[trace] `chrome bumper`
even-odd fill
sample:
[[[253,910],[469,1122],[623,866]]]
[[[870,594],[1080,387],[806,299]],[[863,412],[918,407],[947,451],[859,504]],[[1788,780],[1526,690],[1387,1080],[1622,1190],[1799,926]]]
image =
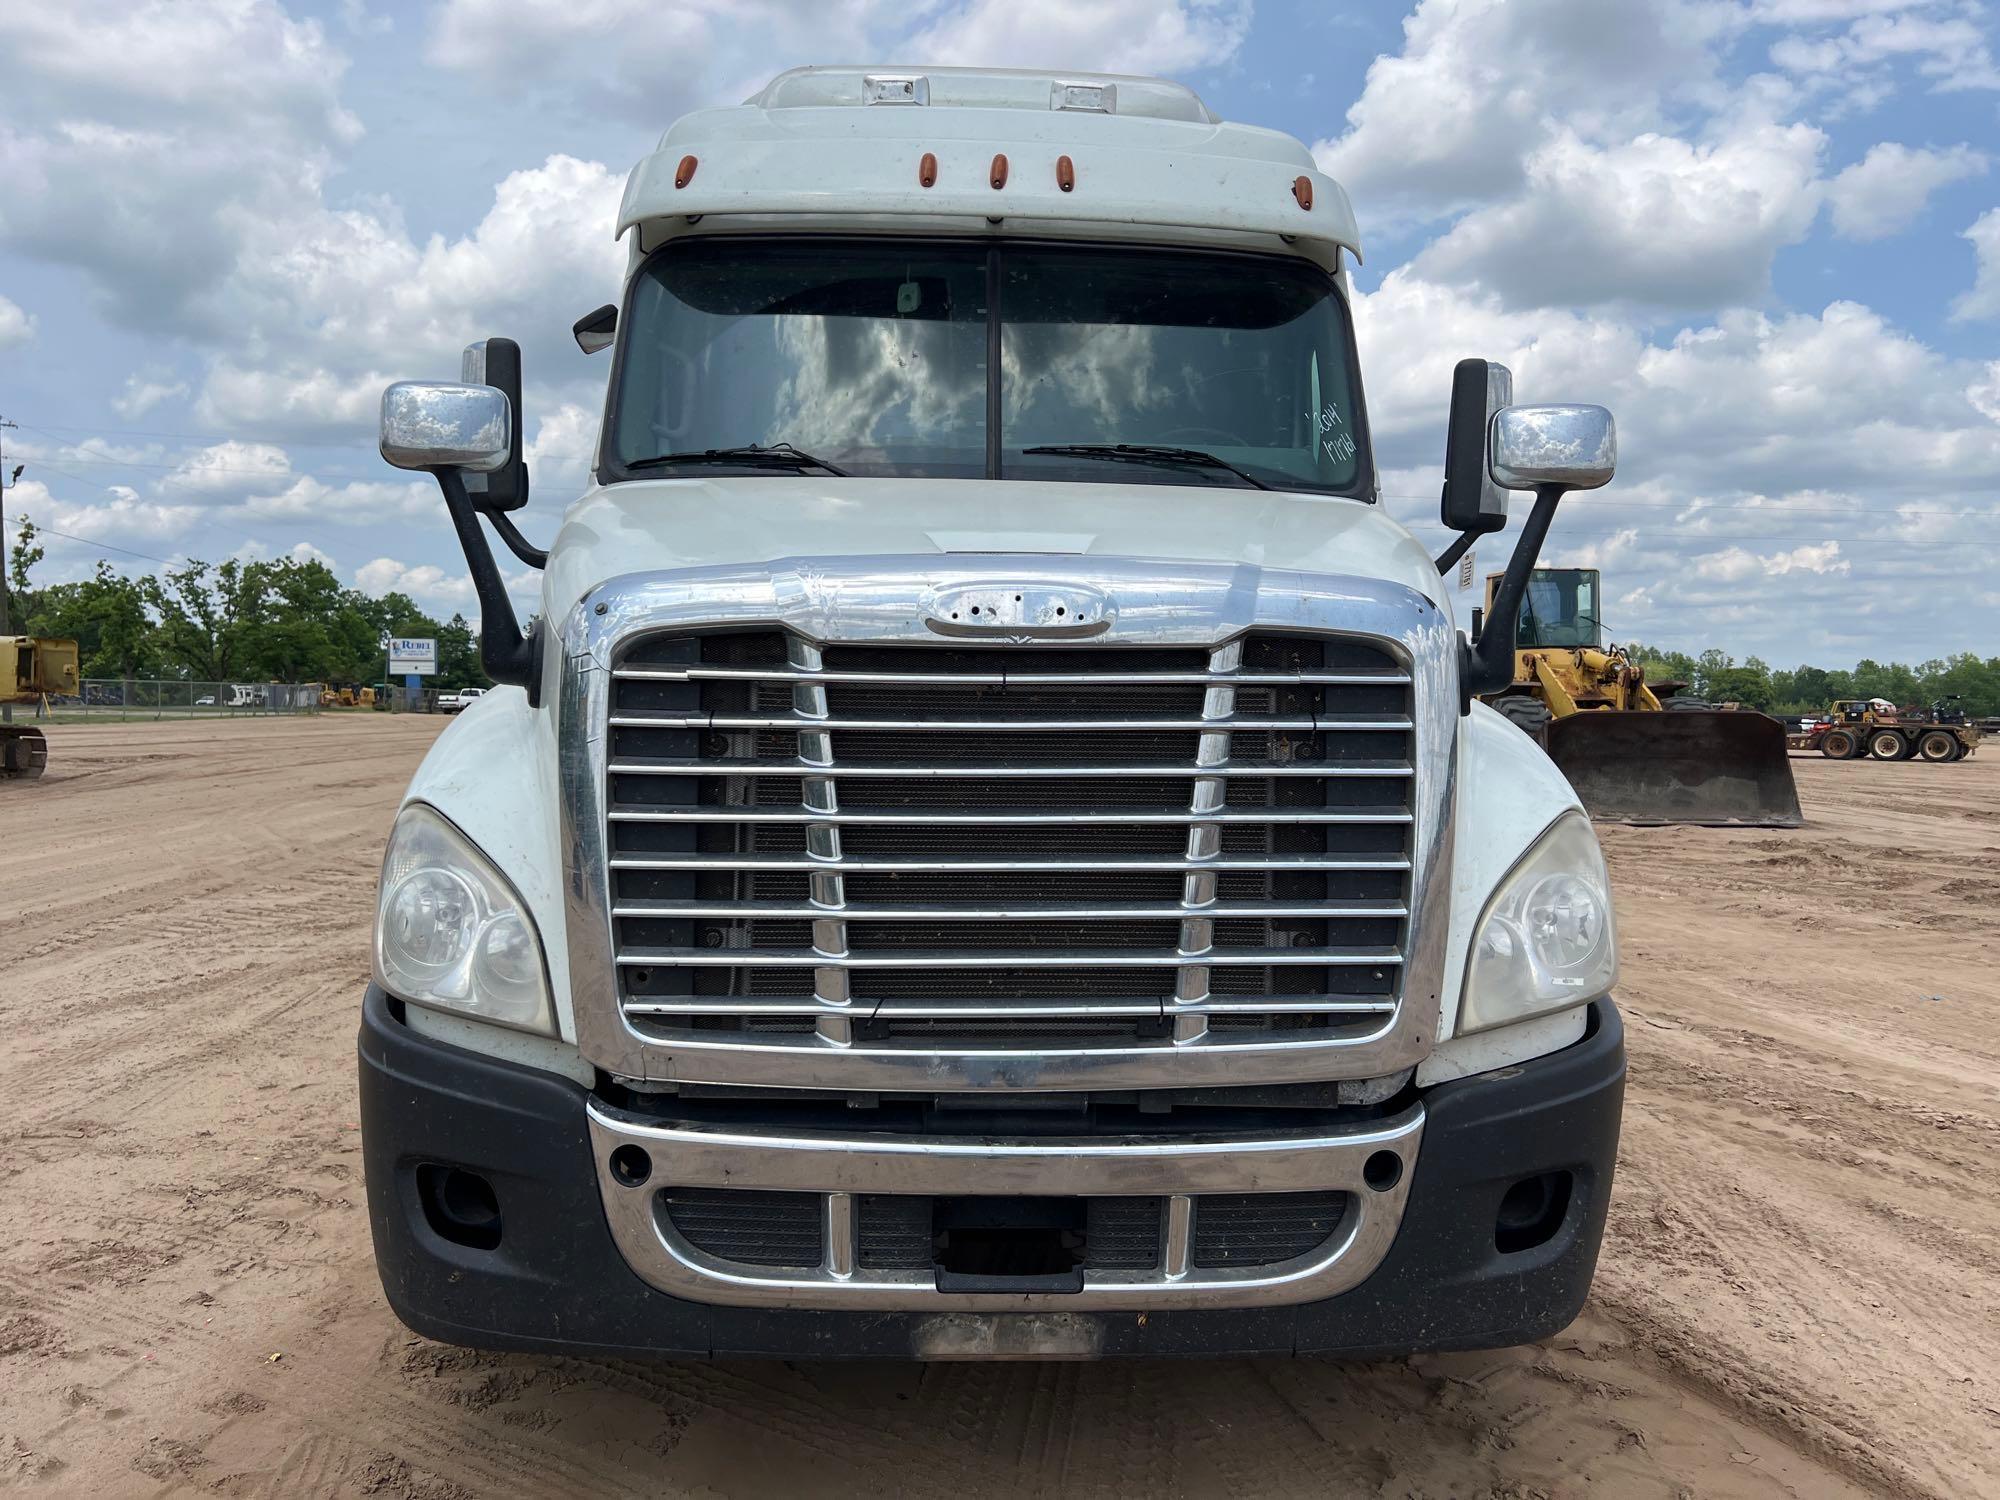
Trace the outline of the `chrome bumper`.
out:
[[[1000,1141],[978,1138],[750,1132],[652,1124],[592,1102],[587,1117],[600,1188],[614,1243],[636,1275],[672,1296],[700,1303],[893,1311],[1095,1311],[1281,1305],[1323,1300],[1359,1284],[1383,1260],[1401,1223],[1425,1122],[1421,1104],[1365,1130],[1307,1136],[1139,1137]],[[1160,1196],[1168,1200],[1163,1262],[1155,1271],[1086,1271],[1080,1292],[940,1293],[933,1270],[873,1270],[856,1265],[855,1198],[863,1194],[1019,1196]],[[774,1268],[715,1259],[679,1237],[658,1200],[666,1187],[745,1189],[822,1194],[825,1259],[813,1269]],[[1232,1268],[1194,1267],[1190,1255],[1192,1198],[1205,1193],[1251,1194],[1338,1189],[1352,1204],[1332,1238],[1311,1254],[1277,1264]],[[651,1171],[635,1184],[613,1167],[613,1154],[628,1146],[645,1152]]]

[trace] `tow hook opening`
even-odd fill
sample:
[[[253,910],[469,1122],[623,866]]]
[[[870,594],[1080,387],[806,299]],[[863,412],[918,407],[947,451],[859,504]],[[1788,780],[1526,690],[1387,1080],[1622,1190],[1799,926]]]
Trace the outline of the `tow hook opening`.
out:
[[[1548,1172],[1521,1179],[1511,1185],[1502,1200],[1496,1221],[1495,1246],[1501,1253],[1514,1253],[1532,1249],[1546,1243],[1556,1235],[1566,1218],[1572,1187],[1572,1173],[1565,1170]]]
[[[417,1167],[416,1177],[419,1199],[427,1225],[442,1239],[474,1250],[493,1250],[501,1241],[502,1219],[494,1188],[484,1176],[461,1168],[425,1162]]]
[[[1010,1197],[968,1198],[939,1197],[933,1201],[932,1236],[936,1288],[940,1291],[973,1293],[1076,1292],[1082,1290],[1085,1243],[1085,1204],[1083,1199]]]

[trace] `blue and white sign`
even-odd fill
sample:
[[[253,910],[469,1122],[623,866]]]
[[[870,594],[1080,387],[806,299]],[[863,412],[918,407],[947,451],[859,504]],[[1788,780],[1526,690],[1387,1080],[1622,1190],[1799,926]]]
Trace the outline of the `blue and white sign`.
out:
[[[437,671],[436,658],[436,642],[434,638],[390,638],[388,645],[388,675],[435,675]]]

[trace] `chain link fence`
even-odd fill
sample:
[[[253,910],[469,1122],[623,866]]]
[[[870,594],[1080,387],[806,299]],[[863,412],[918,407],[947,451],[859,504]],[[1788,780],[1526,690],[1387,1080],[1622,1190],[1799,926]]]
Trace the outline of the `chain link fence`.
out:
[[[246,683],[131,679],[84,679],[80,694],[55,696],[48,699],[42,713],[51,721],[128,720],[319,713],[326,693],[323,684]]]
[[[61,723],[106,720],[141,720],[317,714],[323,711],[369,710],[399,714],[437,712],[437,691],[427,686],[412,695],[401,684],[341,688],[322,683],[254,683],[138,679],[85,679],[77,695],[53,695],[37,706],[15,705],[11,718]]]

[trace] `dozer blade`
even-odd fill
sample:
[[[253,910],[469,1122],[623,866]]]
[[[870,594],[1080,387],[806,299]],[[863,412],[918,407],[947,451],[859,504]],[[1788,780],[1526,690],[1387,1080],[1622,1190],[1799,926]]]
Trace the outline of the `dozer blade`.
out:
[[[1549,755],[1571,783],[1592,819],[1607,822],[1798,827],[1802,816],[1782,723],[1765,715],[1749,711],[1674,712],[1587,710],[1549,722],[1545,739]]]
[[[0,723],[0,779],[29,779],[40,777],[45,770],[47,758],[46,742],[41,732],[31,726]]]

